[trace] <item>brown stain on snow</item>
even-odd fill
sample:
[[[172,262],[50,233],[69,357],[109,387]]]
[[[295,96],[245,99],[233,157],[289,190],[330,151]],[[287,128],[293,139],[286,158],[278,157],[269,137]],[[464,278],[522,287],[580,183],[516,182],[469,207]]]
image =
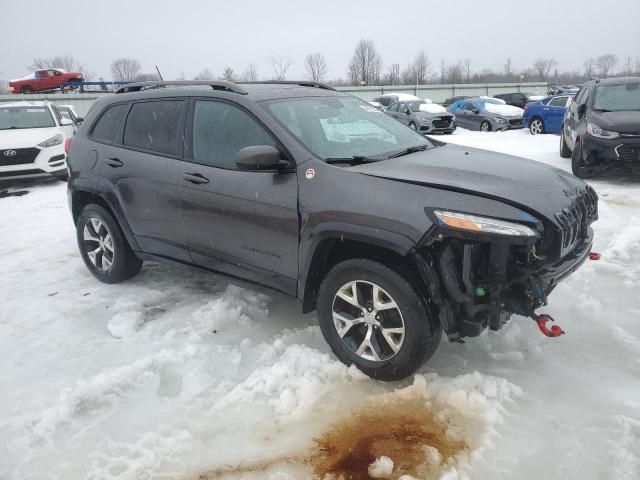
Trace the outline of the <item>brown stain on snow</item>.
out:
[[[369,480],[368,466],[383,454],[394,461],[393,479],[398,479],[403,473],[423,478],[427,460],[425,447],[434,447],[445,461],[463,452],[467,447],[463,442],[451,440],[446,436],[446,426],[436,419],[432,411],[426,408],[424,399],[409,399],[385,402],[372,402],[360,411],[341,421],[315,439],[316,446],[308,461],[317,477],[343,478],[345,480]]]
[[[237,474],[253,473],[257,474],[277,465],[292,464],[305,465],[311,469],[315,479],[369,480],[368,466],[383,454],[394,461],[392,480],[408,474],[420,479],[431,478],[430,472],[437,471],[437,464],[434,471],[429,466],[430,461],[425,448],[431,447],[437,450],[444,464],[458,455],[467,451],[468,447],[464,442],[453,440],[446,435],[447,427],[425,404],[424,398],[372,399],[350,415],[336,422],[314,440],[314,446],[309,452],[251,462],[243,462],[236,466],[224,465],[195,477],[199,480],[209,480],[221,477],[232,478]]]

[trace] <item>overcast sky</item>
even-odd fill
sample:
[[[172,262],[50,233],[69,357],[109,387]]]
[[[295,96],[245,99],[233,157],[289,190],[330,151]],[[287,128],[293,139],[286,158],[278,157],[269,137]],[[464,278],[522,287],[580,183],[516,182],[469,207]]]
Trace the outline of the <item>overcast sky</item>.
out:
[[[0,78],[14,78],[24,76],[33,58],[69,53],[98,75],[109,79],[111,60],[121,57],[138,58],[145,72],[152,72],[156,63],[166,78],[191,78],[206,67],[219,76],[227,64],[240,74],[251,61],[257,63],[259,76],[267,78],[272,74],[266,58],[274,54],[289,55],[294,61],[287,78],[304,77],[304,56],[312,52],[321,52],[327,59],[330,79],[344,78],[348,61],[358,40],[364,37],[373,40],[382,56],[385,72],[391,63],[407,64],[419,49],[424,48],[436,69],[441,57],[452,62],[465,58],[472,58],[472,71],[488,67],[502,70],[506,57],[512,57],[516,69],[527,68],[537,57],[555,57],[561,70],[581,69],[585,57],[614,52],[620,58],[640,56],[640,0],[415,0],[411,2],[367,0],[328,0],[311,2],[278,0],[211,1],[199,0],[111,0],[67,3],[48,0],[3,1],[0,10],[2,21],[2,40],[0,44]]]

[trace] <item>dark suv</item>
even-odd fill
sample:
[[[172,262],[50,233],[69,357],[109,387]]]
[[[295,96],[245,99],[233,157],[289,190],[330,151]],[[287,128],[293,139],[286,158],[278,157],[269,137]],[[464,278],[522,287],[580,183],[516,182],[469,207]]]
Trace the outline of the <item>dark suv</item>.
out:
[[[569,106],[564,116],[560,140],[560,156],[567,158],[572,157],[572,169],[574,174],[582,178],[587,178],[596,174],[614,170],[640,173],[640,77],[627,77],[593,80],[585,83]]]
[[[591,224],[597,217],[597,196],[590,187],[570,174],[529,160],[437,142],[423,136],[357,98],[316,83],[237,84],[211,81],[187,87],[183,82],[127,84],[117,94],[97,100],[75,137],[69,153],[69,200],[81,255],[93,276],[109,284],[136,276],[145,260],[198,267],[257,282],[300,299],[304,313],[317,309],[321,331],[339,359],[376,378],[388,380],[409,376],[435,352],[443,330],[452,342],[480,334],[486,328],[499,329],[513,313],[537,318],[534,310],[547,303],[547,295],[588,257],[592,242]],[[159,88],[177,84],[182,88]]]

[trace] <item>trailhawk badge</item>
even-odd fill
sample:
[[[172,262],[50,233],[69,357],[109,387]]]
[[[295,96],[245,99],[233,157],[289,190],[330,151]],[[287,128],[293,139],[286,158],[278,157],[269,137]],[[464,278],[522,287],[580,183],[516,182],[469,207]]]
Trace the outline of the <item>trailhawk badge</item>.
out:
[[[305,173],[305,177],[308,179],[312,179],[314,178],[316,173],[314,169],[312,168],[308,168]]]

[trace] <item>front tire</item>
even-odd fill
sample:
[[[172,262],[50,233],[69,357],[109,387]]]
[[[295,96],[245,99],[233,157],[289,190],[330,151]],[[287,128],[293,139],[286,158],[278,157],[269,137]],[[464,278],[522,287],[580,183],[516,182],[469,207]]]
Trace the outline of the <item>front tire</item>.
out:
[[[584,179],[592,177],[594,175],[590,171],[585,161],[583,150],[582,141],[579,139],[577,139],[571,156],[572,160],[572,170],[573,174],[579,178]]]
[[[486,120],[482,122],[480,126],[480,131],[485,132],[491,132],[492,130],[492,129],[490,122],[486,121]]]
[[[415,123],[414,122],[410,122],[408,126],[412,129],[417,131],[417,127]]]
[[[22,88],[21,86],[20,92],[23,94],[30,94],[34,93],[34,89],[30,86],[23,86]]]
[[[318,320],[324,337],[337,357],[347,365],[354,364],[367,375],[373,378],[387,381],[404,379],[414,373],[433,355],[440,341],[442,330],[417,292],[411,281],[385,265],[368,259],[352,259],[340,263],[332,268],[321,284],[318,302]]]
[[[570,158],[572,155],[572,151],[571,151],[566,143],[564,130],[564,126],[561,127],[560,144],[560,156],[563,158]]]
[[[141,270],[142,262],[131,249],[115,219],[104,207],[96,204],[89,204],[82,209],[76,225],[78,246],[85,264],[91,273],[100,281],[106,283],[118,283],[131,278]]]

